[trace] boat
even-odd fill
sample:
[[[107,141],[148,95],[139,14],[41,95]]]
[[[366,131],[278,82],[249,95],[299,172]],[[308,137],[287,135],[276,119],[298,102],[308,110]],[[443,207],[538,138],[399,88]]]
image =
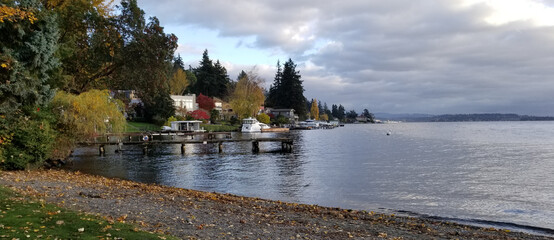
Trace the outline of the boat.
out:
[[[243,123],[242,125],[241,132],[247,132],[245,133],[254,132],[260,132],[264,129],[270,129],[270,126],[266,125],[268,124],[261,123],[256,119],[250,117],[250,118],[243,119]]]
[[[268,128],[266,129],[261,129],[261,132],[289,132],[289,128]]]
[[[298,124],[300,128],[305,128],[310,129],[315,128],[319,128],[319,122],[311,119],[310,119],[303,121]]]

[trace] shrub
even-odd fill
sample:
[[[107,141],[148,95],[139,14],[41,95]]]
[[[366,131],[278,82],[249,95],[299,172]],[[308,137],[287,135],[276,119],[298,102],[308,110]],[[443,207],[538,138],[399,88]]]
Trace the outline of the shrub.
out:
[[[191,112],[190,112],[187,114],[193,118],[193,119],[200,120],[205,120],[210,119],[210,116],[205,112],[201,110],[196,110]]]
[[[0,144],[0,168],[7,170],[21,170],[42,165],[46,159],[50,157],[57,133],[51,126],[54,120],[52,114],[47,110],[41,110],[37,108],[36,112],[9,118],[2,118],[2,127],[0,127],[0,135],[2,135],[2,144]]]
[[[263,113],[259,114],[256,118],[259,122],[267,124],[271,123],[270,122],[270,118],[267,114]]]

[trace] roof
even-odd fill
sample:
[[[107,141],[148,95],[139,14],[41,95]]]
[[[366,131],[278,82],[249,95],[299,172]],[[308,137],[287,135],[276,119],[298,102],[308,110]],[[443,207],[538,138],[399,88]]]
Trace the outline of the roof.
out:
[[[272,109],[269,111],[280,112],[290,112],[291,110],[294,111],[294,109]]]

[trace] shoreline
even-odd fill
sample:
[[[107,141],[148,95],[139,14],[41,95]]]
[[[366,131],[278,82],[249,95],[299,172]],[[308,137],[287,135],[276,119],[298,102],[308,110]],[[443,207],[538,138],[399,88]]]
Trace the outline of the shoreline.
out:
[[[258,239],[343,239],[347,238],[362,239],[457,239],[554,239],[554,237],[460,224],[449,221],[434,220],[429,217],[419,216],[415,217],[326,207],[269,200],[225,194],[214,193],[115,179],[63,170],[38,170],[36,171],[0,172],[0,183],[25,195],[37,197],[66,208],[103,216],[109,219],[117,219],[122,217],[146,231],[166,233],[184,239]]]

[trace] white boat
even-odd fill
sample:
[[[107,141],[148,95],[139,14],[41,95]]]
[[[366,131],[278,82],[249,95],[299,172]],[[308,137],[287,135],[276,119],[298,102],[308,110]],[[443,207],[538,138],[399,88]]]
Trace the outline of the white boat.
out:
[[[318,121],[315,121],[311,119],[309,119],[299,123],[299,126],[305,128],[316,128],[320,127],[320,125]]]
[[[243,119],[243,122],[241,132],[261,132],[263,128],[264,129],[268,129],[271,127],[266,124],[262,123],[261,123],[256,119],[250,117],[250,118]]]

